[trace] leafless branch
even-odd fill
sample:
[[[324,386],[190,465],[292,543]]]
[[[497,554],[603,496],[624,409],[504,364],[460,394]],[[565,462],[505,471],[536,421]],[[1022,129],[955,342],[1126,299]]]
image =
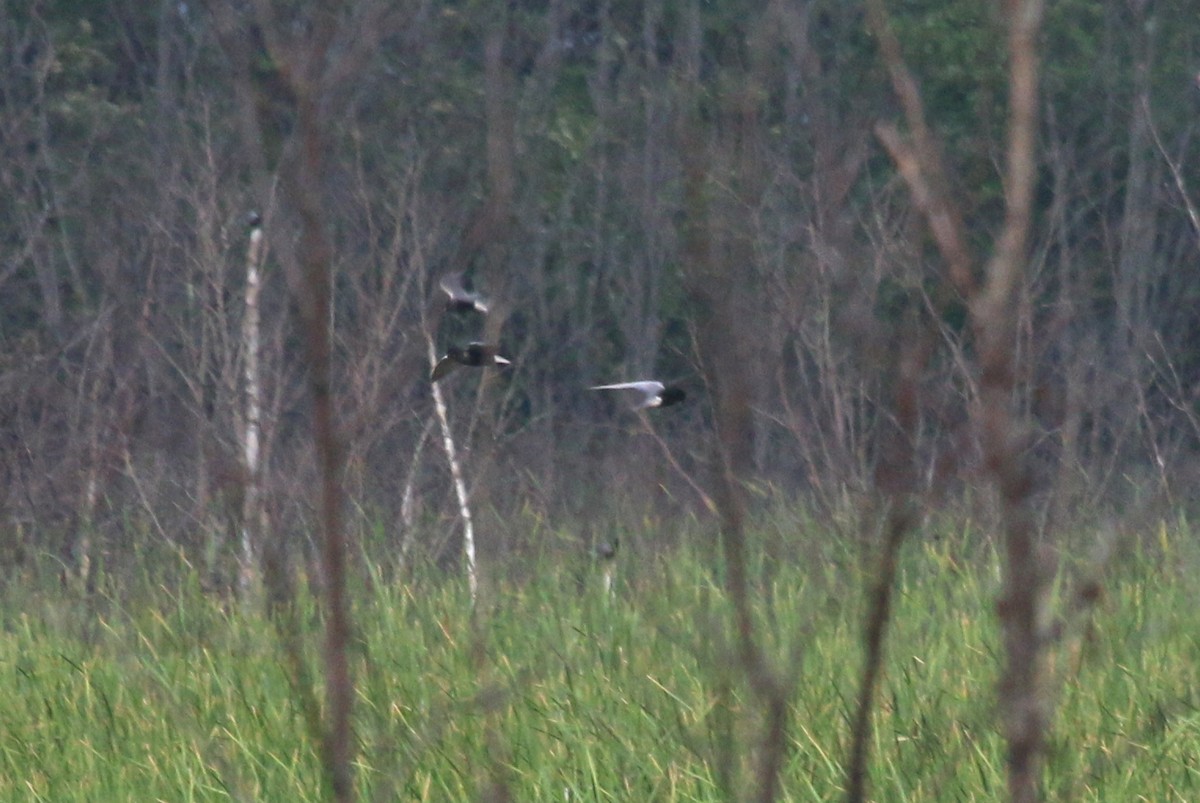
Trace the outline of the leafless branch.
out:
[[[902,55],[900,44],[890,23],[883,0],[868,0],[867,5],[869,24],[879,43],[885,65],[889,72],[894,90],[903,107],[913,143],[911,147],[905,145],[894,126],[886,122],[876,126],[876,134],[888,150],[910,187],[914,201],[925,217],[944,260],[951,284],[960,295],[968,299],[974,294],[976,283],[972,266],[974,261],[966,244],[963,222],[954,205],[950,203],[942,153],[926,121],[918,86]]]
[[[1153,123],[1153,119],[1147,97],[1143,96],[1142,100],[1144,105],[1143,111],[1146,119],[1150,122],[1149,129],[1158,150],[1169,170],[1178,192],[1187,212],[1190,223],[1197,238],[1197,249],[1200,250],[1200,214],[1187,189],[1179,164],[1179,160],[1172,157],[1167,151],[1157,127]]]
[[[1022,457],[1023,440],[1013,407],[1016,372],[1017,305],[1027,255],[1036,164],[1037,60],[1036,39],[1042,12],[1042,0],[1008,0],[1005,7],[1009,26],[1009,114],[1005,171],[1006,209],[1004,224],[992,258],[986,266],[984,286],[976,287],[961,222],[947,201],[942,159],[925,122],[919,92],[905,62],[881,0],[868,0],[868,14],[914,139],[914,147],[908,147],[892,124],[879,124],[875,132],[896,163],[944,258],[948,279],[968,301],[978,346],[980,377],[977,419],[985,464],[999,491],[1004,522],[1005,576],[1000,614],[1005,636],[1006,666],[999,696],[1009,748],[1008,771],[1011,800],[1023,802],[1035,800],[1046,720],[1040,689],[1043,638],[1037,627],[1046,571],[1039,557],[1034,519],[1028,501],[1032,479]]]
[[[673,454],[667,444],[654,428],[647,414],[643,411],[639,411],[639,416],[644,429],[659,448],[664,457],[671,466],[695,492],[710,513],[719,514],[715,501],[704,490],[689,473],[685,471]]]
[[[883,514],[883,542],[878,564],[873,573],[866,617],[863,665],[851,734],[851,755],[847,773],[847,802],[856,803],[866,799],[867,764],[871,733],[871,714],[884,662],[887,631],[891,616],[891,603],[899,554],[904,541],[916,524],[916,501],[917,471],[914,450],[919,414],[918,396],[920,379],[930,350],[916,338],[901,346],[900,368],[894,382],[896,431],[879,465],[877,484],[886,495]]]

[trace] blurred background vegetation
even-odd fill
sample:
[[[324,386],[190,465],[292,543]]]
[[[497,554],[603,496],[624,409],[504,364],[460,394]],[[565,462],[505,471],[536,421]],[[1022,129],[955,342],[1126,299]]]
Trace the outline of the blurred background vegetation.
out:
[[[860,4],[830,0],[700,3],[695,18],[677,1],[496,2],[396,2],[374,48],[345,86],[330,140],[324,222],[335,246],[332,289],[333,371],[352,539],[389,555],[455,562],[460,551],[449,472],[435,435],[422,321],[441,274],[460,270],[495,303],[488,319],[445,319],[435,333],[439,347],[486,335],[516,364],[502,373],[460,372],[444,381],[451,419],[462,444],[485,557],[532,549],[529,520],[631,530],[621,541],[648,550],[671,540],[670,519],[704,511],[700,494],[718,468],[682,234],[688,221],[678,131],[687,68],[699,75],[697,129],[717,158],[708,200],[736,325],[752,412],[747,483],[759,503],[796,500],[830,523],[875,493],[875,467],[896,427],[890,395],[902,342],[931,338],[914,447],[927,506],[974,511],[984,502],[969,409],[977,389],[964,301],[941,283],[937,254],[871,125],[900,115]],[[0,3],[0,554],[10,567],[47,554],[70,566],[83,556],[121,572],[147,544],[168,545],[221,586],[233,583],[243,495],[245,214],[264,213],[268,245],[297,240],[297,223],[279,209],[272,179],[289,145],[296,104],[248,3],[41,1]],[[1191,0],[1070,0],[1051,4],[1045,21],[1036,225],[1020,310],[1018,403],[1031,424],[1023,447],[1035,473],[1037,513],[1045,524],[1134,516],[1187,504],[1200,467],[1200,160],[1200,34]],[[977,250],[989,247],[1002,221],[1006,70],[1001,13],[974,0],[897,0],[889,9],[949,164],[952,190]],[[262,291],[263,490],[271,537],[311,557],[316,483],[297,318],[272,248]],[[588,385],[654,377],[684,383],[689,403],[651,414],[651,427]],[[256,44],[241,67],[222,40],[221,19]],[[305,25],[304,3],[276,5],[281,31]],[[698,52],[684,56],[684,27],[699,19]],[[249,101],[236,87],[243,66],[260,90]],[[803,555],[796,539],[781,538],[777,555]]]

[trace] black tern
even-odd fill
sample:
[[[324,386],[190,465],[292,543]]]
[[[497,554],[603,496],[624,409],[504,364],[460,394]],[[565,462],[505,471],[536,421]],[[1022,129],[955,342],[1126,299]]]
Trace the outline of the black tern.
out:
[[[463,348],[456,346],[449,347],[447,354],[438,361],[431,374],[431,381],[435,382],[460,366],[476,367],[495,366],[510,366],[511,361],[497,354],[497,346],[474,342]]]
[[[466,289],[463,279],[463,273],[459,272],[443,276],[439,283],[439,287],[447,296],[446,306],[449,311],[458,312],[476,311],[486,315],[488,311],[488,301],[480,293]]]

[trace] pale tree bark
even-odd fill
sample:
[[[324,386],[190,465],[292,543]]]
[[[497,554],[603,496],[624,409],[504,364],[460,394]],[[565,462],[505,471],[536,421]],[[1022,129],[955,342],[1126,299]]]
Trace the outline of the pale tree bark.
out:
[[[401,527],[401,539],[398,551],[398,563],[401,569],[407,568],[409,555],[414,545],[414,530],[416,499],[415,486],[424,449],[432,428],[432,422],[427,420],[415,445],[401,495],[400,517]]]
[[[479,587],[477,567],[475,538],[472,514],[464,476],[450,425],[447,408],[441,387],[437,382],[430,382],[431,390],[448,465],[450,470],[463,527],[463,544],[471,602],[473,606],[477,601]],[[437,363],[438,357],[432,335],[427,332],[428,355],[431,368]]]
[[[262,469],[260,462],[261,416],[262,406],[259,368],[261,272],[265,257],[266,247],[262,226],[255,213],[256,218],[252,223],[246,259],[245,302],[242,333],[244,395],[244,416],[242,436],[242,451],[245,482],[241,520],[239,585],[244,596],[256,584],[259,568],[257,543],[267,536],[266,508],[262,495]]]
[[[478,600],[479,584],[474,522],[464,473],[451,426],[447,404],[440,383],[430,381],[430,388],[443,446],[451,476],[463,529],[463,548],[467,572],[470,597],[473,606]],[[421,325],[424,333],[430,370],[436,365],[439,359],[434,338],[434,333],[445,309],[437,305],[435,313],[431,314],[429,305],[422,306]],[[422,255],[418,252],[417,259],[423,274],[428,276],[428,271]]]

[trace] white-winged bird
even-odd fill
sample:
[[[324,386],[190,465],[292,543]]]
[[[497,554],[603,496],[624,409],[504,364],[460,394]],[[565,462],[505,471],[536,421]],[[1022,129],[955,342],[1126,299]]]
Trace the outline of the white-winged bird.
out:
[[[476,342],[472,342],[464,348],[456,346],[450,346],[446,355],[439,360],[431,374],[431,381],[435,382],[460,366],[474,367],[497,366],[501,367],[510,365],[511,361],[497,354],[498,347]]]
[[[683,401],[686,397],[684,390],[677,386],[666,386],[661,382],[653,380],[643,380],[630,382],[595,386],[591,387],[592,390],[629,390],[636,391],[639,395],[639,399],[632,409],[637,410],[650,408],[671,406]]]
[[[476,311],[486,315],[488,311],[488,301],[480,293],[466,289],[461,271],[443,276],[439,282],[439,287],[447,296],[446,309],[453,312],[461,312]]]

